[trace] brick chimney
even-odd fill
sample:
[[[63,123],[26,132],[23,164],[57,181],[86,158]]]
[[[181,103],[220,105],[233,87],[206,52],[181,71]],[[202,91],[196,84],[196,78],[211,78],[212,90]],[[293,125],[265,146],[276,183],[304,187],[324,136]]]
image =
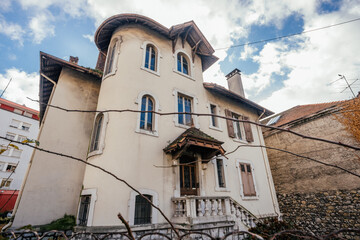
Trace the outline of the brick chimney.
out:
[[[78,57],[70,56],[69,62],[76,64],[78,64],[79,57],[78,59]]]
[[[241,72],[239,69],[235,68],[233,71],[226,75],[227,80],[228,82],[228,86],[229,90],[245,98],[245,96],[242,81],[241,76]]]

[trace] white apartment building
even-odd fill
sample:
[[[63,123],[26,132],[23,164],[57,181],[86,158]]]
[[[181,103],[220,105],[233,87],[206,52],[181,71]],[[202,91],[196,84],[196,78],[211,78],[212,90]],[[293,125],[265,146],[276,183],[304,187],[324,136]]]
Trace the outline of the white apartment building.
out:
[[[39,128],[39,122],[38,111],[2,98],[0,98],[0,136],[5,137],[10,140],[21,141],[28,139],[37,139]],[[1,189],[12,190],[20,190],[31,156],[33,149],[28,147],[24,147],[18,144],[15,144],[19,149],[11,147],[8,148],[9,141],[0,138],[0,144],[2,148],[5,148],[9,149],[0,154],[0,173]]]
[[[208,227],[218,228],[245,229],[252,226],[255,219],[280,215],[266,152],[264,149],[250,146],[264,145],[261,129],[254,125],[219,118],[212,116],[201,117],[187,113],[201,113],[216,114],[234,119],[257,121],[260,116],[269,116],[272,112],[247,99],[244,94],[240,71],[236,69],[227,75],[229,89],[210,83],[204,83],[203,74],[218,58],[214,55],[214,50],[193,21],[173,26],[169,29],[149,18],[135,14],[121,14],[112,17],[103,22],[95,33],[95,42],[100,52],[97,66],[103,73],[77,65],[77,58],[71,58],[69,62],[41,52],[40,57],[40,101],[67,109],[79,109],[98,112],[68,112],[44,105],[40,106],[41,133],[38,138],[44,149],[70,155],[87,161],[110,171],[132,185],[163,211],[172,222],[184,228],[200,229]],[[133,228],[152,229],[168,226],[163,216],[139,195],[124,184],[95,168],[61,156],[35,151],[23,191],[18,199],[13,228],[29,224],[36,225],[48,223],[67,214],[75,215],[80,229],[91,231],[103,231],[121,229],[121,223],[117,217],[119,211]],[[109,112],[109,110],[132,109],[140,112]],[[162,113],[175,112],[179,114],[160,116],[151,111]]]

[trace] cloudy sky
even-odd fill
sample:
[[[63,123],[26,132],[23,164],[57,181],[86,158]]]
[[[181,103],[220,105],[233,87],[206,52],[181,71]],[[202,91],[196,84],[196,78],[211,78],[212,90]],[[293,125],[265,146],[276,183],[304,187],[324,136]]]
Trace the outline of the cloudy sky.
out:
[[[250,99],[276,112],[281,111],[296,105],[332,101],[352,98],[351,90],[347,89],[343,79],[338,80],[338,74],[344,75],[350,84],[360,77],[360,20],[288,38],[238,47],[234,46],[328,26],[360,18],[360,0],[297,0],[282,1],[278,0],[184,0],[180,1],[168,0],[43,0],[0,0],[0,94],[12,77],[11,82],[3,97],[16,102],[38,109],[37,104],[26,99],[26,97],[38,98],[39,72],[39,50],[67,60],[70,55],[79,57],[79,64],[86,67],[95,67],[98,52],[93,40],[94,33],[101,22],[112,15],[122,13],[138,13],[149,17],[168,27],[190,20],[194,20],[216,51],[215,55],[221,59],[203,74],[205,81],[217,83],[226,86],[225,75],[235,68],[241,69],[246,96]],[[352,84],[354,92],[360,91],[360,80]]]

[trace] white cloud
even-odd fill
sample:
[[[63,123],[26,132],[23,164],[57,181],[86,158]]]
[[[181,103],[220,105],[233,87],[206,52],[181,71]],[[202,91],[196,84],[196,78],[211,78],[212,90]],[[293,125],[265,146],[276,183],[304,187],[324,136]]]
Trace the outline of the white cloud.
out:
[[[7,22],[0,14],[0,33],[4,34],[10,38],[10,39],[18,41],[21,46],[23,45],[23,39],[25,32],[19,24],[11,23]]]
[[[82,36],[87,39],[91,42],[94,43],[94,36],[90,34],[86,34],[82,35]]]
[[[38,99],[39,83],[39,77],[38,73],[28,73],[21,70],[15,68],[11,68],[6,70],[5,74],[0,74],[0,89],[3,90],[7,85],[9,80],[12,79],[6,91],[2,97],[14,102],[20,104],[24,104],[29,107],[37,110],[39,108],[38,103],[28,100],[27,97],[34,99]]]
[[[9,11],[11,8],[11,0],[2,0],[0,6],[0,10],[5,11]]]
[[[31,33],[30,33],[33,38],[33,42],[39,44],[47,37],[51,37],[55,35],[55,28],[53,24],[51,23],[54,19],[51,13],[47,11],[43,11],[42,13],[38,14],[30,20],[29,25],[29,27],[31,31]]]
[[[244,61],[247,60],[252,57],[253,53],[258,50],[256,49],[258,48],[249,45],[245,45],[244,47],[244,51],[240,53],[240,59]]]

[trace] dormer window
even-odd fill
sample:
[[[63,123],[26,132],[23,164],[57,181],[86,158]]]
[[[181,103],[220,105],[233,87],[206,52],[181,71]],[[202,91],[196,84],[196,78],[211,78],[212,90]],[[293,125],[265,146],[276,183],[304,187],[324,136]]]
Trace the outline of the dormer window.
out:
[[[145,61],[144,66],[146,68],[156,72],[157,70],[157,63],[156,59],[157,57],[157,53],[156,49],[153,45],[149,44],[146,47]]]
[[[182,53],[178,53],[177,56],[177,71],[187,75],[190,75],[189,66],[189,62],[186,55]]]

